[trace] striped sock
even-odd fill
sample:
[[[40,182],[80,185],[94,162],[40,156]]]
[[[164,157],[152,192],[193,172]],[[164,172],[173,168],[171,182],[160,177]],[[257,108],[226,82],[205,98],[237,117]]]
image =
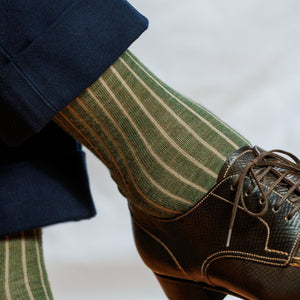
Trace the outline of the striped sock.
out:
[[[130,201],[151,214],[160,217],[171,217],[186,211],[208,192],[215,183],[220,169],[229,155],[242,146],[249,144],[244,138],[203,107],[187,99],[163,83],[144,66],[127,50],[100,78],[54,118],[59,125],[86,146],[106,164],[123,195]]]
[[[2,255],[0,257],[0,300],[51,300],[53,299],[48,281],[43,258],[41,235],[41,229],[21,233],[16,235],[12,235],[0,238],[0,247]]]

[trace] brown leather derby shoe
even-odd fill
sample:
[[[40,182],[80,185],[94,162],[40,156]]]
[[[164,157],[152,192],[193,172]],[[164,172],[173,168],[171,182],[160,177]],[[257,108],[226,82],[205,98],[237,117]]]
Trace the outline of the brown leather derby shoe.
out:
[[[170,219],[161,219],[147,215],[132,205],[130,207],[136,246],[144,262],[156,275],[169,299],[178,300],[223,299],[228,293],[243,299],[276,300],[295,300],[300,299],[300,257],[299,242],[300,216],[299,212],[300,202],[300,163],[296,157],[286,152],[275,150],[267,152],[257,147],[244,147],[233,154],[227,161],[220,172],[217,185],[191,209],[181,216]],[[278,153],[289,155],[295,162],[284,157]]]

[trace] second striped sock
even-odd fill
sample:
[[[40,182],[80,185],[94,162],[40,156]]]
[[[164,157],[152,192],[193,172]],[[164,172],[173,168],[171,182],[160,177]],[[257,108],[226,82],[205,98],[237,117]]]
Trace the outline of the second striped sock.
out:
[[[35,229],[18,234],[6,236],[0,238],[0,249],[1,253],[0,260],[0,299],[3,300],[54,300],[53,299],[48,280],[43,256],[42,243],[42,236],[41,229]]]

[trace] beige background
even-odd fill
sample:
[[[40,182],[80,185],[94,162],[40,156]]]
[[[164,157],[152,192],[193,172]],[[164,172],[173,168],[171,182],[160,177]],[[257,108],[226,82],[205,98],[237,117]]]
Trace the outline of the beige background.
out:
[[[172,0],[131,0],[132,4],[150,19],[150,28],[130,49],[151,69],[174,88],[209,108],[255,144],[259,144],[267,149],[283,148],[300,156],[299,126],[300,90],[300,31],[300,0],[190,0],[186,1]],[[161,300],[166,299],[150,271],[143,266],[133,244],[129,216],[125,200],[118,192],[106,169],[88,152],[88,160],[92,191],[98,211],[98,216],[93,220],[54,226],[45,230],[44,240],[47,265],[56,300],[90,300],[99,299],[122,300]]]

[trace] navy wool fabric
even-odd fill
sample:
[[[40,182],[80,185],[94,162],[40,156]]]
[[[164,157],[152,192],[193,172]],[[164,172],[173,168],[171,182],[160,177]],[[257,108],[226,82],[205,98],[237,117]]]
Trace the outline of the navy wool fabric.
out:
[[[90,192],[85,162],[85,156],[79,143],[53,123],[51,119],[99,77],[129,46],[147,27],[147,20],[124,0],[86,0],[82,1],[58,0],[0,0],[0,235],[8,234],[71,220],[79,220],[89,218],[95,215],[95,209]]]
[[[128,47],[147,27],[147,20],[124,0],[25,0],[0,0],[0,136],[8,145],[15,145],[20,143],[30,136],[38,132],[63,108],[101,75]]]
[[[81,145],[70,136],[64,132],[54,123],[50,122],[42,131],[19,146],[12,148],[0,142],[0,235],[9,234],[62,222],[68,221],[85,219],[93,217],[96,213],[90,192],[85,162],[85,154],[81,149]]]

